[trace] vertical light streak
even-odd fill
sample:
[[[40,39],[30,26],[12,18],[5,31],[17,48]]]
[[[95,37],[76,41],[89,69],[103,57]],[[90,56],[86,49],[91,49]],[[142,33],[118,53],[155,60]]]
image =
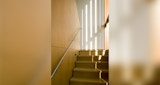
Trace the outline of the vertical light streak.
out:
[[[95,38],[95,50],[97,50],[97,35]]]
[[[86,10],[86,16],[85,14],[86,18],[86,50],[88,50],[88,5],[85,6]]]
[[[95,35],[97,32],[97,0],[95,0]],[[95,38],[95,51],[97,48],[97,35]]]
[[[92,50],[92,41],[90,41],[90,50]]]
[[[97,33],[97,0],[95,0],[95,33]]]
[[[95,50],[95,56],[99,55],[98,54],[98,50]]]
[[[105,50],[103,50],[102,55],[103,57],[105,54]]]
[[[86,50],[88,50],[88,44],[86,44]]]
[[[84,16],[83,15],[83,10],[82,8],[82,31],[81,29],[82,35],[81,34],[82,39],[81,37],[82,41],[81,39],[82,43],[81,41],[82,45],[82,49],[84,46],[84,42],[83,44],[84,40],[83,42],[84,33],[83,31],[84,27],[83,26],[84,26],[83,22],[84,24],[83,19]]]
[[[92,39],[92,28],[93,30],[92,25],[92,0],[90,0],[90,36]]]
[[[88,41],[88,5],[84,6],[86,7],[86,16],[85,14],[86,18],[86,44]]]

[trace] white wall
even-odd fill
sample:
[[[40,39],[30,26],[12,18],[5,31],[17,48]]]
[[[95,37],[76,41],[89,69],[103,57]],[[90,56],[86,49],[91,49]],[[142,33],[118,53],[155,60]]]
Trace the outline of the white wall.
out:
[[[77,2],[77,4],[79,16],[80,21],[82,30],[81,31],[81,49],[104,49],[104,28],[100,27],[104,24],[105,20],[103,19],[105,19],[104,8],[104,0],[76,0]]]
[[[109,40],[109,50],[110,48],[109,55],[109,65],[110,74],[109,72],[110,78],[110,84],[114,85],[114,81],[118,81],[118,84],[122,83],[126,83],[130,85],[143,85],[151,81],[152,77],[153,71],[154,66],[151,65],[156,62],[155,61],[159,61],[159,40],[160,40],[159,35],[159,17],[159,4],[155,4],[157,5],[152,7],[150,5],[154,2],[160,0],[110,0],[110,12],[109,10],[110,18],[110,28],[109,35],[110,33]],[[154,59],[154,61],[153,61],[150,59]],[[155,9],[154,11],[152,10]],[[155,17],[153,18],[150,17]]]
[[[146,1],[138,0],[110,0],[110,34],[109,39],[110,47],[110,60],[109,58],[110,63],[114,63],[115,62],[120,63],[118,62],[129,63],[143,63],[147,62],[150,55],[149,52],[149,30],[149,13],[147,3]]]
[[[150,23],[151,21],[151,30],[150,28],[151,36],[151,40],[150,38],[151,42],[150,44],[151,48],[151,54],[152,58],[151,56],[152,63],[156,65],[160,65],[160,51],[159,53],[160,49],[160,15],[159,17],[160,13],[160,0],[155,0],[155,1],[151,3],[150,13],[151,17],[149,18],[151,18]]]

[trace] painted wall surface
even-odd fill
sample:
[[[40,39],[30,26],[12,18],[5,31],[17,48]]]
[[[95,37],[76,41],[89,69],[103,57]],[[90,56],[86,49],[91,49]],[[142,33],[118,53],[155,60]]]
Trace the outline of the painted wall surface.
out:
[[[110,12],[110,31],[109,42],[111,46],[110,47],[110,54],[111,52],[110,59],[110,63],[116,62],[131,63],[129,64],[136,63],[144,63],[148,62],[148,59],[150,55],[149,50],[150,49],[149,45],[150,39],[149,40],[150,35],[149,26],[149,12],[148,8],[147,3],[146,1],[132,0],[118,0],[120,1],[112,0],[114,1],[110,1],[110,9],[112,9],[108,12]],[[120,10],[122,11],[119,11]]]
[[[1,42],[2,38],[2,0],[0,0],[0,56],[2,56],[1,51],[2,53],[2,48],[1,50],[2,46],[2,40]],[[1,58],[3,57],[0,57],[0,85],[2,85],[2,68],[3,64],[2,63],[2,59]]]
[[[52,26],[51,24],[52,28],[52,56],[51,60],[52,62],[51,70],[53,73],[53,71],[63,55],[69,44],[80,27],[80,25],[78,15],[77,8],[75,0],[52,0]],[[80,39],[80,34],[78,34],[78,35],[73,42],[70,49],[69,50],[67,54],[62,62],[62,63],[54,76],[53,75],[52,81],[52,85],[69,85],[69,80],[72,75],[72,70],[74,66],[75,56],[74,54],[80,49],[80,43],[79,45]]]
[[[110,84],[117,85],[126,83],[130,85],[138,84],[141,85],[145,84],[148,79],[147,79],[150,75],[149,76],[146,74],[152,73],[148,70],[152,70],[150,68],[150,35],[149,22],[149,18],[148,1],[144,0],[110,0],[109,11],[110,15],[110,22],[109,41],[109,72]],[[113,81],[117,81],[117,83],[115,82]]]
[[[151,5],[150,13],[151,17],[150,16],[151,20],[150,18],[151,24],[151,29],[150,27],[151,37],[150,36],[151,40],[150,38],[151,44],[151,54],[152,58],[151,59],[153,64],[156,65],[160,65],[160,51],[159,53],[160,49],[160,28],[159,30],[160,26],[160,23],[159,25],[160,21],[160,15],[159,17],[160,13],[160,1],[158,0],[156,2],[156,0],[152,2]]]
[[[106,50],[109,49],[109,23],[105,29],[105,42],[104,45],[105,43],[105,48]],[[105,0],[105,20],[107,20],[109,13],[109,0]]]
[[[2,21],[0,24],[0,36],[1,34],[0,43],[1,47],[0,64],[0,85],[50,85],[51,83],[50,75],[51,71],[50,69],[51,65],[50,66],[51,52],[51,38],[50,40],[51,32],[51,1],[49,0],[2,0],[0,3],[2,7],[3,12],[0,11],[0,13],[4,17],[0,17]]]
[[[109,14],[109,0],[105,0],[105,20],[106,20]]]
[[[81,49],[84,50],[100,49],[104,49],[105,48],[104,43],[105,43],[105,39],[103,38],[105,38],[104,29],[102,26],[105,22],[105,5],[104,0],[76,0],[78,9],[78,13],[81,25]]]

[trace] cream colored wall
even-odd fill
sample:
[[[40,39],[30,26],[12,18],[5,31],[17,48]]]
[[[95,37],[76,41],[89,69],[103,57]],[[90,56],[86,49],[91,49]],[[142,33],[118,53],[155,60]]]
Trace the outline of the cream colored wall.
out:
[[[109,12],[109,0],[105,0],[105,21],[107,19]]]
[[[0,30],[2,37],[0,40],[2,42],[1,45],[4,46],[0,48],[2,50],[2,54],[0,56],[0,61],[3,61],[0,65],[3,65],[1,70],[1,68],[0,67],[1,78],[2,76],[0,85],[50,85],[51,82],[50,77],[51,69],[50,71],[51,64],[50,66],[51,52],[51,38],[50,40],[51,32],[51,1],[49,0],[4,0],[0,3],[3,4],[3,28],[1,25],[1,30]]]
[[[150,19],[151,23],[151,28],[150,29],[151,35],[150,39],[151,38],[150,42],[151,46],[151,55],[152,63],[156,65],[160,65],[160,51],[159,53],[160,49],[160,28],[159,30],[160,26],[160,23],[159,25],[160,21],[160,15],[159,17],[160,13],[160,1],[158,0],[156,0],[152,2],[151,5],[151,10],[150,8],[151,12],[150,10],[151,17],[151,21]]]
[[[109,49],[109,30],[106,26],[105,31],[105,48],[106,50]],[[109,0],[105,0],[105,20],[107,20],[109,13]]]
[[[77,10],[76,4],[75,0],[52,0],[52,35],[52,69],[52,73],[62,56],[63,56],[64,52],[65,51],[67,47],[74,35],[80,27]],[[75,57],[74,55],[80,47],[79,40],[80,36],[78,33],[78,35],[72,44],[71,48],[64,59],[60,67],[55,75],[52,79],[52,85],[67,85],[69,84],[69,80],[72,74],[72,70],[74,65]]]
[[[2,42],[1,44],[2,40],[1,42],[2,38],[2,5],[1,0],[0,1],[0,56],[1,56],[3,55],[1,54],[2,48],[1,50]],[[2,85],[2,61],[1,57],[0,58],[0,85]]]

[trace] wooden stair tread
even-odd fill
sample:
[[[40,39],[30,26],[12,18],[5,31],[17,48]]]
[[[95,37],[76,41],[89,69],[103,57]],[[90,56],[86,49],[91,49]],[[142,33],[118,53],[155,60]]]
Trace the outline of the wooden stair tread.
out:
[[[74,68],[74,71],[79,71],[92,72],[99,72],[99,70],[98,69],[86,68]]]
[[[76,63],[97,63],[95,62],[100,63],[109,63],[106,61],[76,61]]]
[[[107,82],[101,79],[94,79],[82,78],[73,78],[75,77],[71,78],[71,82],[80,82],[93,83],[107,83]]]

